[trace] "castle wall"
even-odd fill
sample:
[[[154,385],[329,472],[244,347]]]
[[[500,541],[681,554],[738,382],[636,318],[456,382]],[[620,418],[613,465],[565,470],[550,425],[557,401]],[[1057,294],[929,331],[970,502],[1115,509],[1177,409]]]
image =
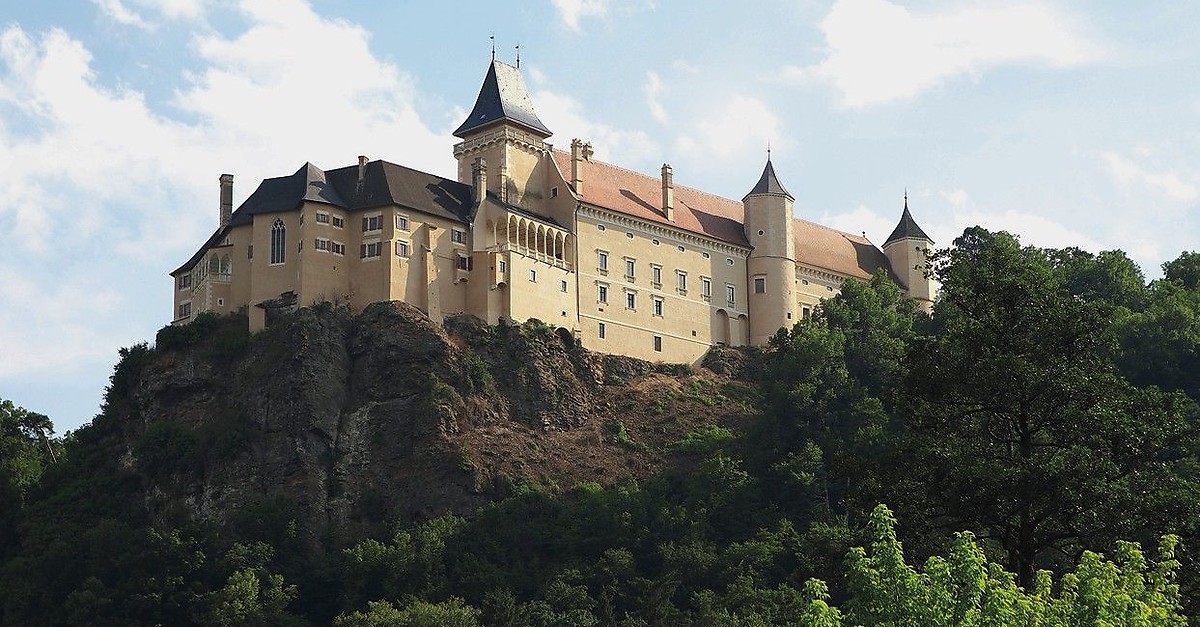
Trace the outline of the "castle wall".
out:
[[[578,222],[578,262],[580,337],[584,346],[592,350],[627,355],[654,361],[695,363],[714,343],[746,344],[746,250],[602,210],[587,208],[580,210]],[[601,252],[607,254],[607,269],[599,267]],[[735,289],[733,303],[727,299],[727,284]],[[626,260],[633,260],[633,276],[627,275]],[[600,287],[606,288],[606,301],[601,300]],[[654,267],[659,268],[659,281],[654,281]],[[707,281],[709,292],[706,296],[701,286]],[[629,294],[633,295],[633,308],[628,307]],[[678,276],[685,276],[682,289]]]

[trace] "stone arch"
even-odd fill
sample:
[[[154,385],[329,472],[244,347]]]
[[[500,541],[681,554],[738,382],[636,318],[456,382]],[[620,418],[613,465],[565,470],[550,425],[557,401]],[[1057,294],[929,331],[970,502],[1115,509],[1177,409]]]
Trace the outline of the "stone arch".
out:
[[[730,345],[731,334],[730,321],[727,311],[723,309],[717,309],[715,316],[715,322],[712,335],[714,345],[715,344]]]
[[[576,344],[576,340],[572,332],[564,327],[558,327],[555,332],[556,335],[565,348],[574,348]]]
[[[745,345],[749,344],[749,320],[747,314],[742,314],[737,317],[736,333],[736,337],[731,333],[731,345]]]

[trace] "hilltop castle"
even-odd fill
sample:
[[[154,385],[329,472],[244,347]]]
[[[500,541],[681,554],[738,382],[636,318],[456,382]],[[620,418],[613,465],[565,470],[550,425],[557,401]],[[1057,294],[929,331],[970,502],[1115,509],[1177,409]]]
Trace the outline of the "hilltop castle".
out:
[[[455,132],[458,181],[360,156],[358,164],[326,171],[308,163],[289,176],[267,179],[234,211],[232,175],[220,176],[219,227],[189,260],[173,271],[175,323],[186,323],[203,310],[223,313],[248,308],[252,330],[263,329],[272,310],[330,300],[347,302],[356,309],[375,301],[400,300],[415,305],[435,320],[456,312],[469,312],[492,324],[536,318],[570,332],[591,350],[673,362],[693,362],[715,344],[764,344],[778,329],[810,315],[820,299],[834,295],[847,277],[864,279],[882,269],[925,308],[931,304],[934,288],[922,269],[931,240],[916,224],[905,203],[900,222],[880,250],[865,238],[793,217],[793,199],[777,177],[769,157],[759,179],[740,202],[674,183],[672,168],[666,164],[655,178],[592,159],[591,145],[576,139],[565,153],[545,141],[553,134],[537,117],[518,68],[492,60],[471,113]]]

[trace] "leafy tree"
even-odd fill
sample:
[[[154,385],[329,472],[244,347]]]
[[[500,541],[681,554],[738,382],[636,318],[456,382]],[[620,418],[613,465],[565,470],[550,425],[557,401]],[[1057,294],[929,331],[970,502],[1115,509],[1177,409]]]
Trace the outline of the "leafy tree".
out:
[[[441,603],[432,603],[422,600],[414,600],[400,609],[385,601],[370,602],[366,612],[356,612],[338,617],[334,623],[335,627],[479,627],[480,610],[465,604],[460,598],[453,598]]]
[[[1013,236],[974,227],[933,258],[932,269],[943,288],[934,318],[942,333],[913,340],[903,406],[910,447],[906,489],[924,491],[930,498],[928,516],[948,526],[974,529],[1004,550],[1021,586],[1033,586],[1036,566],[1057,556],[1138,533],[1178,530],[1185,519],[1162,517],[1163,510],[1196,512],[1200,505],[1196,490],[1200,485],[1189,461],[1195,450],[1196,408],[1181,395],[1134,387],[1119,374],[1114,363],[1113,304],[1075,297],[1065,274],[1042,250],[1021,246]]]

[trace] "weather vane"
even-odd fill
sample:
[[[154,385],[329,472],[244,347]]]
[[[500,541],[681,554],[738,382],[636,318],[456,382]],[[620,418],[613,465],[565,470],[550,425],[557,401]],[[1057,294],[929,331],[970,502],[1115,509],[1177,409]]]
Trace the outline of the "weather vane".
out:
[[[495,51],[496,53],[495,44],[495,38],[494,33],[490,35],[491,45],[491,55],[492,61],[495,61]]]
[[[516,49],[516,66],[519,70],[520,66],[520,47],[518,43],[515,47]]]

